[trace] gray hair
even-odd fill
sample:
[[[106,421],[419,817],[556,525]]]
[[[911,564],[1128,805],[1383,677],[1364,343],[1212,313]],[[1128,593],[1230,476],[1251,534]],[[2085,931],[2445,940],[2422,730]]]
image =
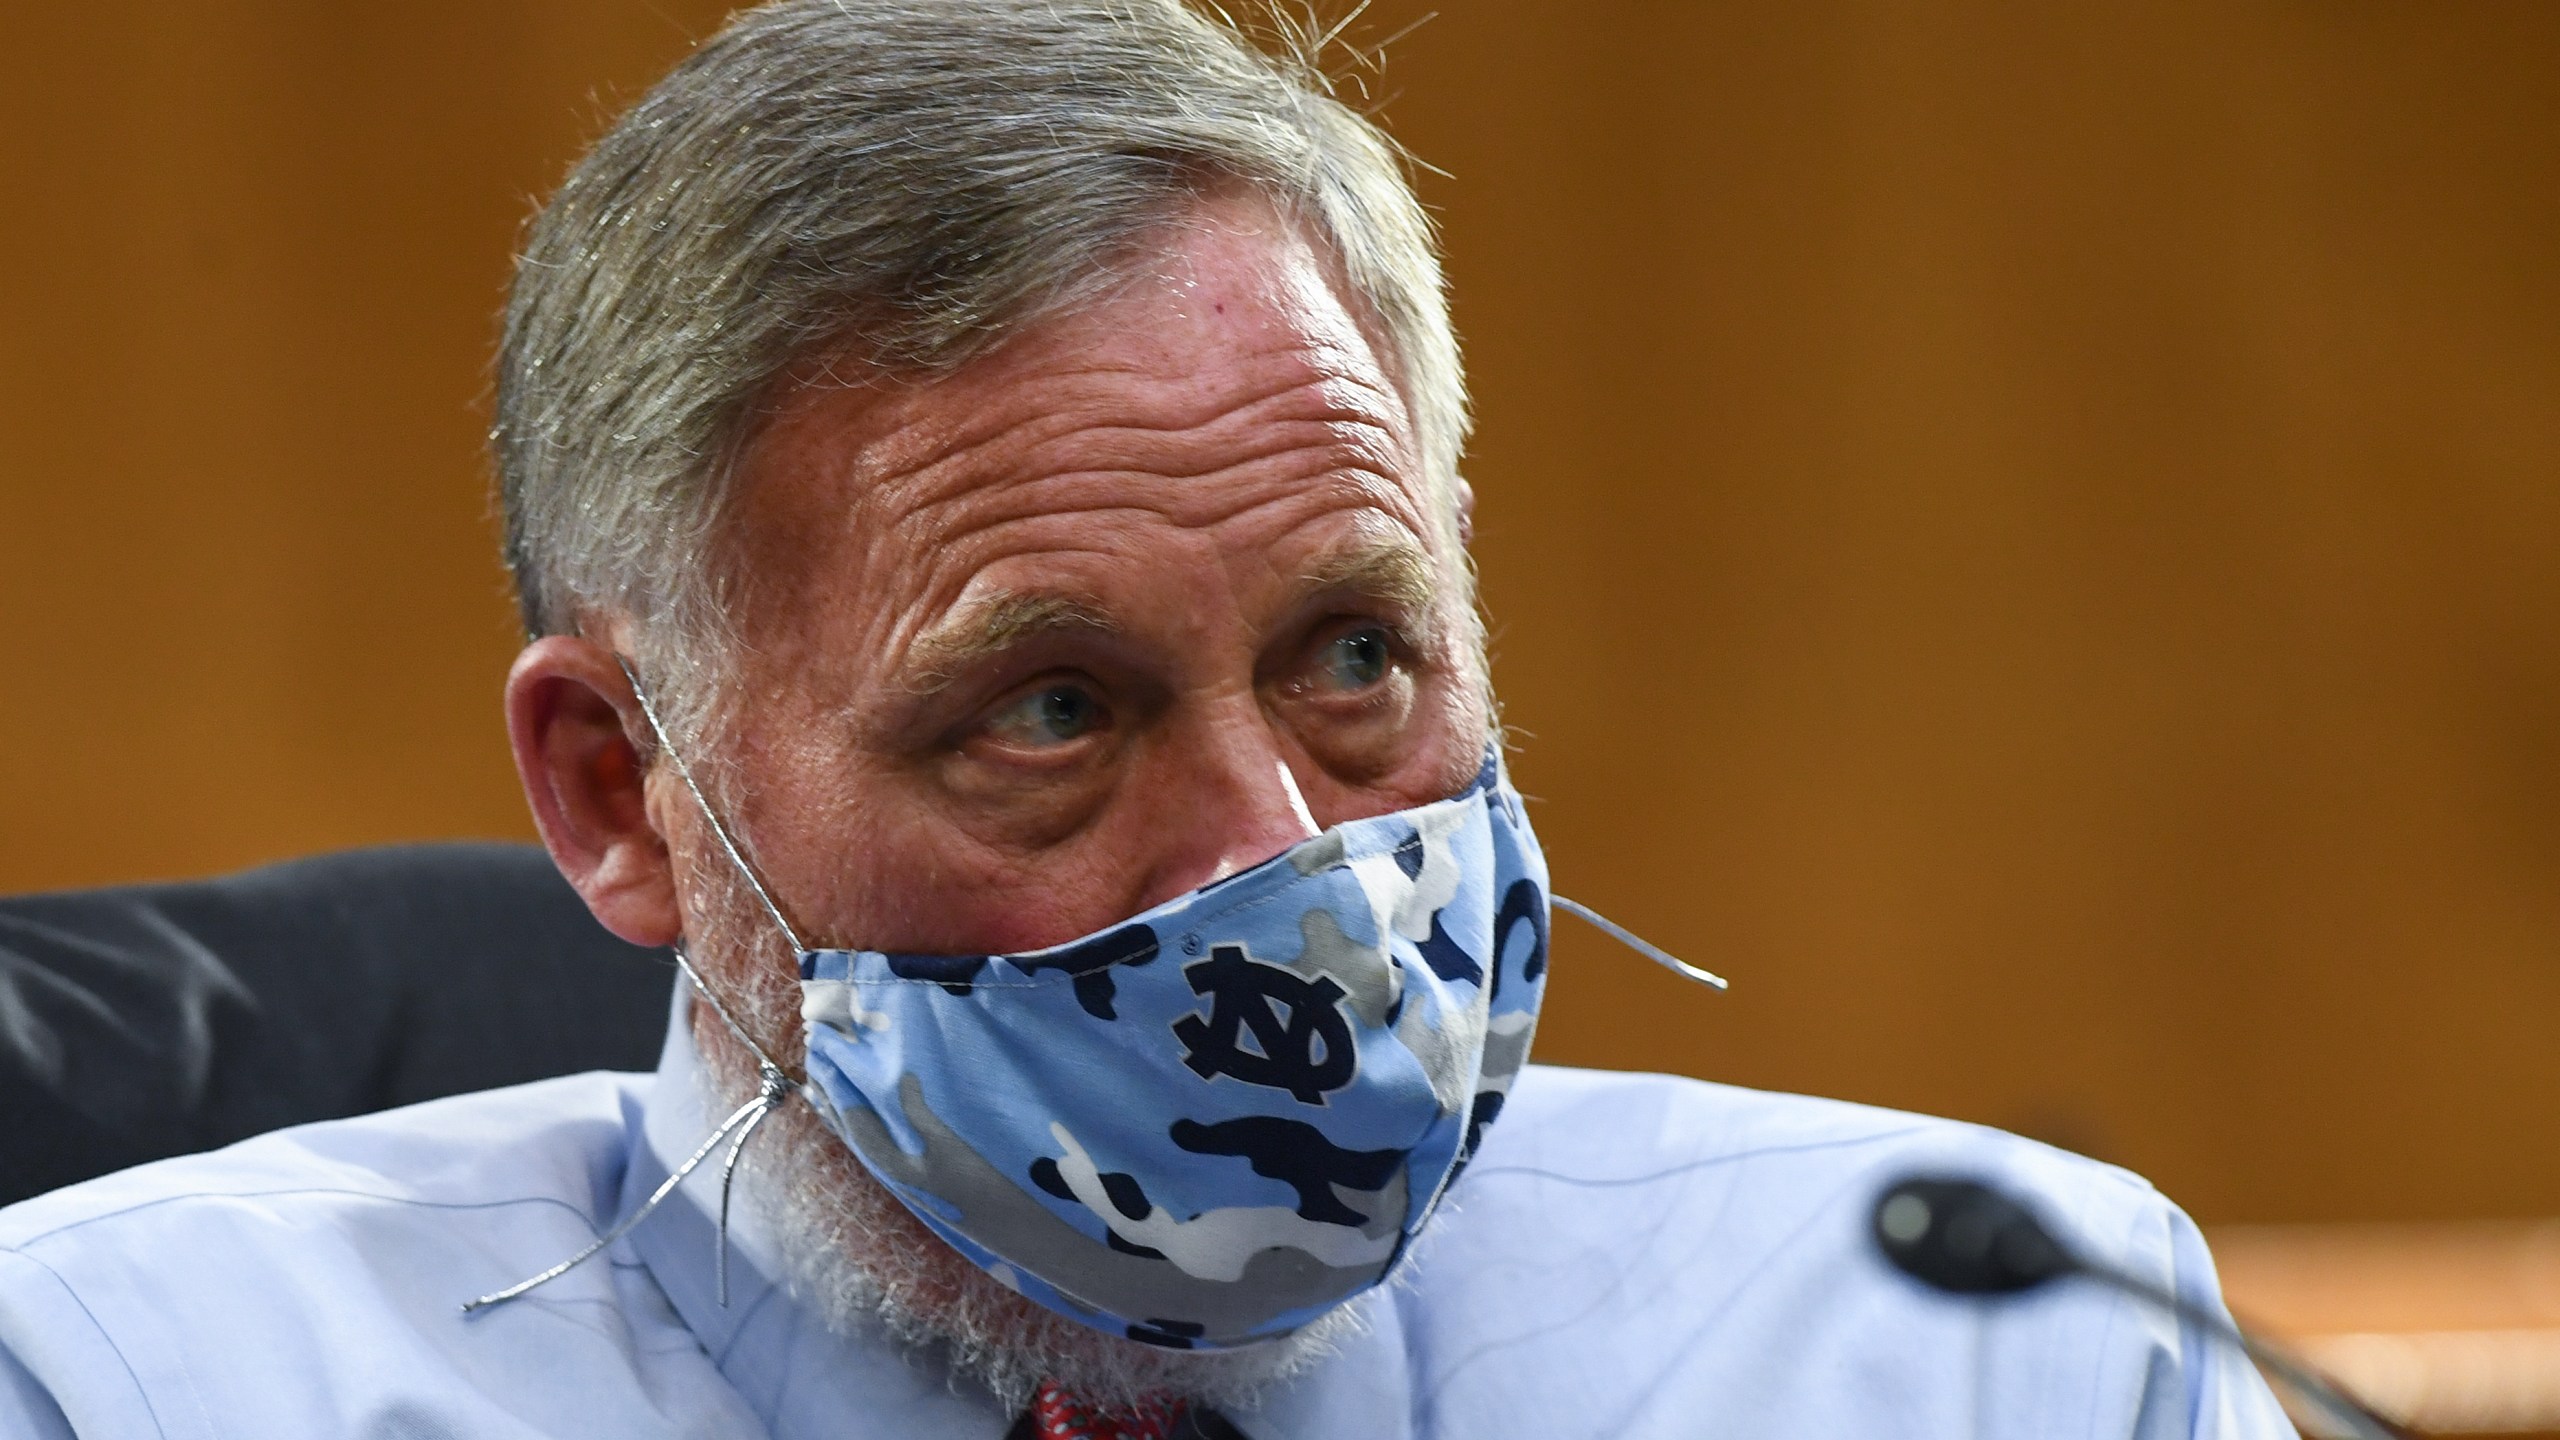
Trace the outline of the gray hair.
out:
[[[710,563],[731,464],[761,396],[794,365],[822,351],[895,373],[944,374],[1025,327],[1101,297],[1120,280],[1138,243],[1219,186],[1255,186],[1330,249],[1383,336],[1413,412],[1427,475],[1453,513],[1467,402],[1433,234],[1390,139],[1332,94],[1305,28],[1280,27],[1297,42],[1261,50],[1228,19],[1175,0],[781,0],[741,14],[666,77],[598,142],[530,226],[507,310],[493,435],[511,566],[530,633],[565,633],[602,614],[627,617],[642,663],[674,706],[734,639],[738,581]]]

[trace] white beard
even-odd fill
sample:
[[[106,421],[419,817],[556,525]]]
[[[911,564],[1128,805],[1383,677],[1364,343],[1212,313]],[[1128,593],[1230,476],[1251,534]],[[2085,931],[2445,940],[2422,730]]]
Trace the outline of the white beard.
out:
[[[733,1190],[776,1242],[784,1288],[835,1334],[851,1336],[875,1329],[946,1359],[955,1383],[974,1380],[1010,1409],[1025,1406],[1039,1385],[1054,1381],[1088,1404],[1123,1413],[1144,1402],[1176,1397],[1221,1407],[1250,1407],[1267,1388],[1308,1368],[1364,1327],[1360,1303],[1347,1304],[1287,1337],[1228,1352],[1189,1352],[1146,1345],[1071,1321],[1007,1288],[932,1234],[795,1095],[766,1118],[738,1171]],[[780,1057],[804,1054],[794,968],[772,962],[782,949],[777,938],[739,946],[696,943],[693,960],[737,1022]],[[757,1062],[707,1007],[694,1005],[694,1028],[713,1114],[726,1114],[758,1094]],[[696,874],[694,890],[700,942],[767,932],[771,922],[744,886]]]

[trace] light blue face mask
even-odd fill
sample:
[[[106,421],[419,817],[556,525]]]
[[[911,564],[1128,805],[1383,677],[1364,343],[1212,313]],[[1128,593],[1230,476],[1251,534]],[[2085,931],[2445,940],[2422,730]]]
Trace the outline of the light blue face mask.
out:
[[[1089,937],[1021,955],[928,956],[805,947],[706,803],[713,828],[800,957],[807,1078],[796,1090],[865,1166],[937,1235],[1009,1288],[1075,1321],[1155,1345],[1216,1350],[1282,1337],[1383,1281],[1409,1248],[1495,1118],[1528,1053],[1547,971],[1548,872],[1520,801],[1491,751],[1471,785],[1447,800],[1346,824]],[[727,1139],[731,1168],[756,1124],[794,1088],[767,1057],[763,1089],[671,1176],[652,1205]],[[1668,964],[1720,986],[1567,901],[1558,901]],[[514,1297],[575,1261],[465,1308]]]
[[[1526,1061],[1547,969],[1547,872],[1519,801],[1489,757],[1476,781],[1450,800],[1340,826],[1267,861],[1080,941],[1021,955],[948,957],[812,949],[801,959],[809,1099],[862,1163],[948,1243],[1019,1293],[1081,1322],[1155,1344],[1216,1349],[1282,1336],[1383,1280],[1421,1229]]]

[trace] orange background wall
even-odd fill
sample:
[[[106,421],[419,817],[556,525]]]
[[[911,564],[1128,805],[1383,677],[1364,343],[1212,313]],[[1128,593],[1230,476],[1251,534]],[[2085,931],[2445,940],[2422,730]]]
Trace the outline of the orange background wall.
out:
[[[2138,7],[1463,0],[1392,51],[1390,120],[1431,161],[1481,404],[1481,553],[1506,697],[1561,887],[1737,980],[1710,999],[1564,923],[1545,1056],[1806,1089],[2017,1126],[2144,1169],[2208,1220],[2560,1213],[2560,360],[2560,6],[2254,0]],[[183,875],[397,837],[528,834],[503,753],[495,693],[513,642],[484,499],[485,362],[515,223],[605,116],[717,21],[711,0],[465,0],[387,7],[329,0],[19,7],[0,119],[0,889]],[[1354,34],[1389,35],[1423,7],[1383,0]]]

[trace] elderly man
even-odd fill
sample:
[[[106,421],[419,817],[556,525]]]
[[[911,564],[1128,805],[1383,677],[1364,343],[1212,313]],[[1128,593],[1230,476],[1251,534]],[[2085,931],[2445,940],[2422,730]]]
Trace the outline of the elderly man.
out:
[[[1931,1296],[1876,1263],[1865,1235],[1878,1187],[1913,1168],[2004,1176],[2111,1264],[2212,1306],[2211,1266],[2187,1220],[2134,1178],[1969,1126],[1659,1078],[1523,1068],[1546,966],[1545,865],[1504,771],[1466,554],[1465,397],[1429,230],[1387,142],[1313,77],[1172,0],[789,0],[743,15],[620,120],[534,224],[507,318],[497,437],[512,563],[532,636],[507,683],[508,730],[549,852],[608,928],[687,959],[655,1076],[588,1075],[297,1130],[56,1193],[0,1217],[0,1430],[12,1435],[1360,1436],[2269,1435],[2290,1433],[2247,1367],[2127,1300],[2069,1287],[1994,1309]]]

